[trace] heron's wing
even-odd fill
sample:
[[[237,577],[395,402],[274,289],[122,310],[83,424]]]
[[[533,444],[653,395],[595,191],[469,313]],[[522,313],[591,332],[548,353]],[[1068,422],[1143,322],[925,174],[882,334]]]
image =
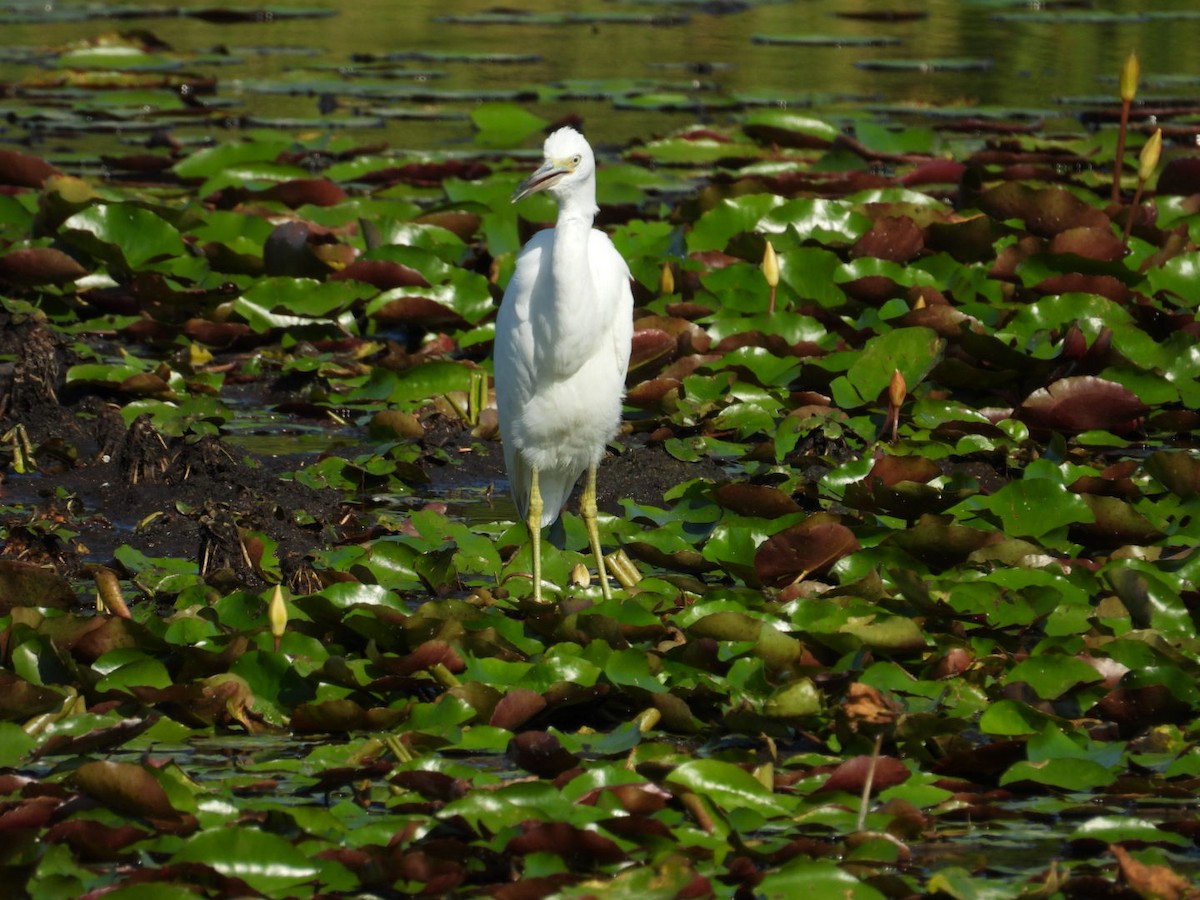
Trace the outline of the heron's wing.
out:
[[[496,401],[504,456],[512,493],[520,518],[525,519],[529,502],[530,470],[521,460],[513,441],[513,423],[532,395],[534,384],[533,363],[533,339],[530,319],[532,296],[542,258],[542,241],[537,241],[535,235],[518,256],[513,275],[507,287],[497,316],[493,358]]]
[[[617,369],[620,373],[620,383],[624,383],[629,364],[633,326],[633,310],[634,304],[631,286],[631,274],[627,264],[608,236],[594,229],[589,250],[592,271],[600,301],[608,306],[611,325],[608,331]]]

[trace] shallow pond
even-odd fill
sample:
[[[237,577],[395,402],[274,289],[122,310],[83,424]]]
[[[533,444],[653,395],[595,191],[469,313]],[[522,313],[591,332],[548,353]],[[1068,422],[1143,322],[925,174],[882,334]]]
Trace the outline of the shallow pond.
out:
[[[26,408],[41,471],[18,475],[21,433],[7,437],[5,552],[63,608],[16,607],[0,632],[0,827],[0,861],[47,896],[80,896],[94,885],[207,878],[215,896],[383,895],[540,896],[615,875],[622,896],[1117,896],[1137,879],[1197,872],[1200,483],[1194,271],[1200,214],[1184,195],[1163,192],[1161,230],[1108,198],[1113,131],[1084,133],[1114,111],[1118,67],[1132,47],[1141,53],[1148,102],[1194,104],[1200,18],[1190,4],[836,3],[564,3],[516,14],[493,3],[312,3],[251,14],[190,1],[178,7],[10,4],[0,11],[3,139],[88,180],[74,226],[39,215],[79,182],[0,193],[9,243],[65,275],[5,286],[4,376],[47,334],[31,313],[47,311],[63,342],[82,350],[72,394],[102,401],[51,419]],[[467,393],[490,364],[488,321],[522,231],[551,207],[511,207],[515,147],[532,153],[543,122],[575,113],[605,152],[606,222],[634,269],[649,335],[631,383],[633,436],[610,462],[641,474],[657,456],[689,471],[625,501],[608,537],[635,556],[645,579],[610,603],[583,585],[542,608],[527,602],[528,555],[490,436],[476,435]],[[434,347],[421,363],[371,292],[331,278],[346,258],[395,250],[441,290],[416,318]],[[89,461],[102,415],[156,410],[170,443],[148,428],[131,470],[200,473],[156,482]],[[268,270],[266,242],[298,222],[339,253],[326,268]],[[795,108],[827,124],[816,152],[802,127],[782,149],[742,127],[747,108]],[[445,241],[368,243],[361,222],[414,223],[448,209]],[[113,561],[94,583],[129,597],[132,619],[91,614],[92,563]],[[286,202],[243,182],[309,181],[341,202]],[[573,515],[549,580],[566,586],[587,544]],[[785,300],[767,315],[763,234],[779,242]],[[888,734],[870,817],[857,821],[873,733]],[[983,159],[978,115],[1019,131],[999,163]],[[393,153],[475,164],[404,181]],[[878,429],[897,374],[907,383],[890,449]],[[953,118],[969,129],[957,147],[922,127],[883,133],[877,123],[924,126]],[[776,181],[785,174],[862,174],[867,186]],[[714,130],[652,148],[637,144],[692,126]],[[410,415],[381,443],[373,412]],[[869,153],[834,160],[851,125]],[[658,279],[665,258],[689,281],[678,294]],[[987,195],[970,195],[964,161],[985,173]],[[198,349],[206,334],[221,357],[208,370]],[[1050,133],[1064,154],[1037,168]],[[926,168],[928,196],[901,179]]]
[[[320,0],[271,9],[257,16],[195,0],[168,9],[153,3],[9,5],[0,14],[6,44],[0,55],[0,81],[14,86],[0,106],[9,117],[0,139],[46,145],[65,156],[143,143],[158,130],[184,141],[222,137],[240,128],[271,127],[349,132],[396,149],[449,149],[472,140],[471,116],[482,100],[512,101],[548,119],[579,113],[599,141],[618,146],[699,122],[723,123],[748,106],[811,108],[815,115],[848,123],[864,117],[909,122],[945,113],[1003,112],[1074,130],[1079,110],[1111,99],[1120,63],[1132,48],[1142,56],[1144,99],[1193,98],[1200,83],[1200,12],[1187,0],[1064,5],[940,0],[925,3],[747,2],[645,2],[521,5],[519,12],[484,0],[446,5],[438,0],[395,3]],[[148,77],[146,90],[96,91],[80,76],[114,64]],[[141,29],[146,51],[123,59],[114,48],[86,48],[60,55],[62,46]]]

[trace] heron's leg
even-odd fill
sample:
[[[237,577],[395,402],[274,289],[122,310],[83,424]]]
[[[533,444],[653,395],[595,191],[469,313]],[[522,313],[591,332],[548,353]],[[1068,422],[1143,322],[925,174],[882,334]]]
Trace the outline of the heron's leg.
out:
[[[592,551],[596,561],[598,577],[604,600],[611,600],[611,593],[604,559],[601,548],[597,524],[596,481],[596,466],[588,467],[585,485],[581,497],[581,514],[587,530]]]
[[[533,575],[534,603],[541,603],[541,563],[540,542],[541,520],[544,506],[539,486],[539,476],[537,467],[531,467],[531,475],[530,496],[528,509],[527,522],[531,540]]]

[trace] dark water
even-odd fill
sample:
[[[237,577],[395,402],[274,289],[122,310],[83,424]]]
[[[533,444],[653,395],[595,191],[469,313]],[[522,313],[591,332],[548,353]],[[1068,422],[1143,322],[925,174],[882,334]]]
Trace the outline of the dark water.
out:
[[[578,112],[595,140],[616,144],[648,139],[696,122],[726,123],[754,106],[785,106],[845,124],[861,117],[919,119],[921,112],[946,108],[1037,115],[1053,129],[1076,129],[1078,109],[1114,95],[1119,64],[1132,49],[1142,57],[1143,97],[1194,98],[1200,91],[1200,8],[1191,0],[1120,0],[1088,6],[999,2],[798,0],[766,3],[575,0],[526,3],[358,0],[300,0],[280,10],[332,10],[332,17],[276,17],[264,23],[220,23],[163,14],[178,9],[223,8],[209,0],[185,0],[175,8],[137,2],[118,5],[17,3],[1,15],[0,80],[10,86],[0,105],[8,117],[0,141],[98,149],[145,142],[148,129],[163,125],[183,141],[224,136],[246,127],[283,125],[297,131],[330,129],[383,142],[395,149],[452,149],[472,141],[469,114],[483,101],[507,100],[547,119]],[[28,82],[59,70],[63,46],[130,29],[143,29],[170,47],[161,54],[181,71],[216,77],[217,89],[191,119],[155,109],[171,91],[129,93],[117,124],[90,113],[122,101],[109,92],[27,91]],[[502,54],[503,61],[454,59],[453,54]],[[494,15],[500,8],[530,11],[526,21]],[[380,65],[391,54],[434,54],[434,59],[399,59]],[[899,60],[913,67],[881,71],[871,66]],[[809,38],[809,44],[772,44],[785,38]]]

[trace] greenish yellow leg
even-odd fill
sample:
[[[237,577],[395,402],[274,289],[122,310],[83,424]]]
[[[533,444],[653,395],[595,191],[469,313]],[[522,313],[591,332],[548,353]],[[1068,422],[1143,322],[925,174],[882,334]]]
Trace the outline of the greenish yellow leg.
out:
[[[601,548],[597,523],[596,484],[596,466],[590,466],[587,471],[587,476],[581,499],[581,514],[587,530],[592,551],[596,561],[598,577],[604,600],[611,600],[611,593],[604,559]]]
[[[530,533],[532,554],[534,602],[541,604],[541,564],[540,541],[541,520],[544,506],[540,492],[538,468],[534,467],[531,471],[531,481],[527,523]]]

